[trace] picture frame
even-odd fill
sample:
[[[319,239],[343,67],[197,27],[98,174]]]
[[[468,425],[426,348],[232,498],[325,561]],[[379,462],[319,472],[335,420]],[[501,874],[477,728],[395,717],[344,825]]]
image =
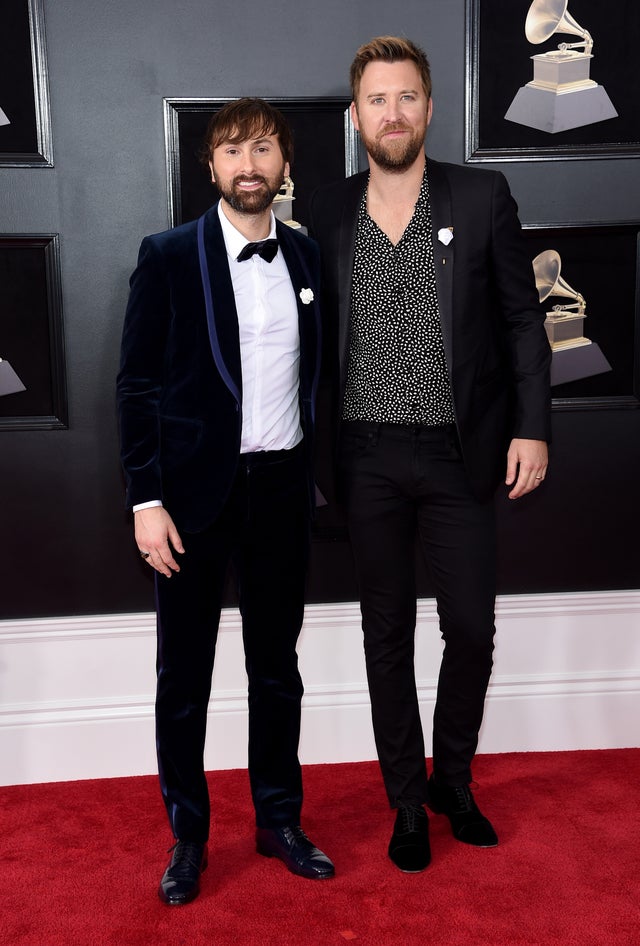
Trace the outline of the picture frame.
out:
[[[303,227],[307,227],[307,208],[310,195],[318,184],[355,173],[358,169],[359,152],[356,131],[349,114],[350,99],[345,97],[311,98],[282,97],[266,99],[284,113],[292,128],[294,140],[294,155],[291,174],[294,184],[294,217]],[[203,144],[210,117],[232,98],[164,98],[165,143],[169,226],[174,226],[197,218],[214,203],[218,195],[207,170],[201,163],[198,156]]]
[[[640,104],[637,93],[638,83],[637,49],[640,43],[640,4],[623,1],[621,10],[593,0],[550,0],[466,0],[466,84],[465,153],[467,162],[489,162],[628,158],[640,155]],[[600,89],[578,90],[579,95],[599,95],[608,100],[617,116],[557,131],[541,130],[504,117],[512,108],[528,121],[528,104],[517,110],[514,100],[534,77],[533,56],[555,51],[560,43],[582,45],[580,34],[557,30],[546,39],[532,44],[524,33],[528,14],[534,4],[544,4],[538,19],[547,23],[548,29],[537,29],[538,38],[552,30],[555,17],[550,17],[550,10],[559,13],[566,7],[564,24],[560,19],[560,29],[564,30],[567,22],[590,34],[594,42],[590,61],[583,60],[586,81],[597,84]],[[594,103],[579,106],[573,93],[561,95],[562,109],[587,118],[600,114]]]
[[[585,318],[580,330],[571,329],[572,334],[583,334],[589,345],[559,343],[559,351],[554,351],[552,367],[552,406],[554,410],[633,409],[640,407],[640,223],[590,223],[540,223],[523,225],[524,238],[530,247],[532,261],[549,250],[557,251],[561,262],[556,284],[561,293],[551,291],[543,303],[547,312],[553,313],[554,305],[566,306],[578,315],[577,293],[586,301]],[[549,280],[542,284],[549,290]],[[589,373],[595,365],[596,373]]]
[[[0,16],[0,34],[2,38],[2,55],[0,59],[0,166],[15,167],[53,167],[53,159],[48,74],[44,23],[43,0],[13,0],[4,4]]]
[[[0,359],[0,369],[9,364],[11,370],[25,389],[0,396],[0,430],[66,429],[68,425],[68,412],[66,388],[59,245],[59,234],[0,234]]]

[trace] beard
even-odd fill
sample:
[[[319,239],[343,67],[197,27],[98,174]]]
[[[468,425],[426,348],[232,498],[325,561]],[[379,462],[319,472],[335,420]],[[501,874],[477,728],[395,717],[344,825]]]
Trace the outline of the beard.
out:
[[[361,138],[370,159],[382,169],[390,172],[401,173],[412,166],[423,149],[426,132],[426,124],[423,130],[412,132],[412,128],[399,121],[386,126],[373,138],[366,137],[360,132]],[[411,137],[388,141],[384,140],[384,136],[393,130],[399,130],[411,132]]]
[[[231,181],[216,179],[216,184],[222,198],[237,212],[242,214],[253,215],[261,214],[269,208],[279,191],[284,179],[284,166],[281,175],[277,178],[268,179],[260,175],[254,175],[250,177],[243,175],[239,175]],[[237,185],[241,182],[261,182],[264,186],[257,191],[247,192]]]

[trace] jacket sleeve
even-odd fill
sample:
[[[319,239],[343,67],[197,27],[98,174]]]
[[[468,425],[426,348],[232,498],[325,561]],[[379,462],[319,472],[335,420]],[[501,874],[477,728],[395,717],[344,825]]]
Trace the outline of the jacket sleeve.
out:
[[[160,402],[163,380],[166,344],[170,320],[169,292],[166,277],[166,270],[159,250],[148,236],[141,244],[137,266],[130,279],[130,293],[124,322],[119,373],[117,379],[117,400],[122,462],[127,488],[127,507],[147,501],[162,499],[162,485],[160,469]]]
[[[545,314],[540,304],[531,261],[522,233],[515,202],[510,193],[507,181],[501,173],[496,173],[492,204],[492,253],[494,274],[511,368],[515,402],[512,437],[550,441],[550,374],[551,352],[544,326]]]

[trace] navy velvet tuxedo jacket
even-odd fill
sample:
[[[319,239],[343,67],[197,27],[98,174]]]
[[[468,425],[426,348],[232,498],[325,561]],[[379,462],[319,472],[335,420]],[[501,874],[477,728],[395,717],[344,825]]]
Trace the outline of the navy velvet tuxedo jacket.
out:
[[[505,474],[507,446],[513,437],[550,441],[550,348],[543,325],[545,316],[538,299],[531,259],[525,247],[515,203],[502,173],[441,163],[427,160],[438,303],[459,439],[466,470],[474,493],[481,501],[490,497]],[[311,200],[311,232],[321,246],[326,349],[336,383],[335,410],[339,419],[348,363],[352,273],[357,217],[369,172],[364,172],[316,191]],[[440,229],[452,228],[453,238],[446,246],[438,237]]]
[[[217,204],[202,217],[202,259],[199,255],[197,221],[143,239],[137,265],[130,281],[130,293],[124,326],[120,369],[117,385],[122,460],[127,488],[127,507],[160,498],[179,529],[194,532],[203,530],[217,518],[231,487],[239,459],[242,418],[242,381],[238,319]],[[276,220],[277,237],[287,265],[298,304],[300,347],[300,409],[308,473],[310,507],[315,501],[312,466],[315,401],[320,363],[319,260],[317,244]],[[304,305],[299,295],[304,288],[313,290],[314,300]],[[202,278],[203,268],[211,279]]]

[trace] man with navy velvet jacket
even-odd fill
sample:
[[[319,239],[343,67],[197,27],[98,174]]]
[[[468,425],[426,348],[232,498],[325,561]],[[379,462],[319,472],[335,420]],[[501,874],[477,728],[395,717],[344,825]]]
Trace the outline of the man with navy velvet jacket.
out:
[[[549,350],[529,257],[523,244],[516,208],[503,174],[427,160],[423,143],[432,112],[430,68],[425,53],[408,39],[380,36],[359,48],[351,67],[352,117],[368,153],[369,171],[318,190],[311,200],[310,230],[321,246],[326,346],[335,377],[339,491],[344,502],[357,573],[374,732],[387,796],[397,812],[388,852],[398,869],[411,872],[425,869],[431,857],[425,804],[449,817],[455,839],[481,848],[497,845],[496,831],[476,805],[469,783],[492,663],[495,589],[495,538],[493,494],[501,478],[515,500],[540,486],[546,473],[549,432]],[[439,677],[433,728],[433,770],[428,780],[414,666],[416,603],[414,552],[416,538],[430,569],[445,647]]]
[[[197,221],[143,239],[131,288],[123,335],[118,402],[128,506],[134,510],[136,543],[144,560],[155,569],[158,637],[156,727],[161,788],[176,845],[159,887],[160,898],[168,904],[185,904],[199,895],[200,875],[207,865],[210,806],[203,761],[207,711],[225,575],[230,561],[237,572],[249,693],[249,775],[256,816],[257,852],[282,859],[290,871],[313,880],[333,876],[333,863],[309,841],[300,826],[302,787],[298,751],[302,689],[295,646],[302,625],[309,524],[315,500],[312,466],[315,397],[319,371],[318,251],[312,241],[275,220],[270,206],[290,168],[291,133],[281,113],[260,99],[243,99],[228,104],[212,118],[207,134],[208,164],[222,199]]]

